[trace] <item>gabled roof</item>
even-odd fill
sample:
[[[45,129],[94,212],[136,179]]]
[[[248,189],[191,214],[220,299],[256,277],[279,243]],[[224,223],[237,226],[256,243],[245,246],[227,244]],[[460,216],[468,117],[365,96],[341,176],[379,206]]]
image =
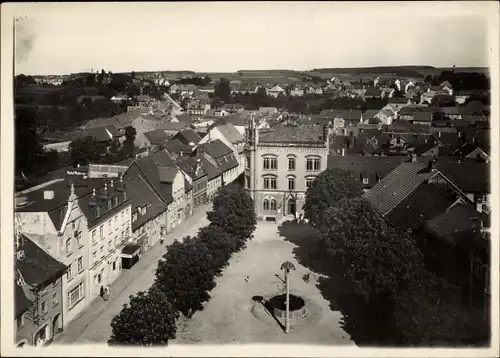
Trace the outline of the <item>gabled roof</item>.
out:
[[[438,161],[436,168],[448,179],[462,191],[466,193],[487,193],[491,192],[490,183],[490,165],[486,163],[482,163],[466,161],[460,163],[445,161]]]
[[[420,185],[438,173],[439,172],[429,170],[427,165],[417,162],[410,162],[406,163],[402,163],[369,191],[362,195],[383,215],[388,214],[416,189]]]
[[[84,130],[82,130],[80,134],[80,138],[84,138],[89,136],[93,138],[98,142],[106,142],[110,141],[114,138],[113,137],[111,133],[107,131],[106,127],[95,127],[97,128],[92,128]]]
[[[173,138],[174,139],[178,139],[182,142],[187,145],[191,142],[196,144],[202,139],[193,129],[189,128],[184,130],[183,130],[176,134]]]
[[[206,170],[208,178],[209,181],[221,175],[222,173],[220,170],[204,157],[201,157],[202,162]]]
[[[391,211],[385,215],[385,219],[392,225],[400,229],[406,230],[409,229],[413,230],[419,227],[429,220],[444,212],[457,200],[457,196],[453,193],[449,193],[441,187],[434,184],[422,183],[409,195],[403,200]]]
[[[145,132],[144,135],[152,145],[161,145],[168,141],[169,137],[165,132],[163,129],[156,129],[156,130]]]
[[[16,260],[16,267],[21,273],[25,282],[30,286],[36,285],[42,288],[57,277],[62,276],[67,267],[64,264],[58,261],[51,256],[27,237],[21,233],[23,243],[21,248],[24,252],[24,259],[20,260]]]
[[[185,114],[178,114],[180,115],[176,115],[175,117],[179,122],[184,124],[188,126],[192,125],[193,124],[193,120],[191,115]]]
[[[428,123],[432,122],[433,116],[433,114],[428,112],[416,112],[413,116],[413,121],[416,122],[428,122]]]
[[[188,145],[183,143],[178,139],[173,139],[168,140],[164,145],[164,147],[170,154],[174,153],[177,154],[184,153],[188,154],[192,152],[192,148]]]
[[[159,177],[160,181],[160,183],[165,184],[171,184],[173,183],[178,172],[178,169],[174,167],[159,167],[158,170]]]
[[[157,127],[157,129],[163,130],[176,131],[180,131],[186,128],[187,127],[185,123],[180,122],[162,121]]]
[[[230,143],[234,144],[238,144],[242,142],[244,142],[244,138],[240,133],[234,126],[233,124],[229,123],[222,125],[218,125],[217,127],[221,133]]]
[[[362,113],[364,118],[369,118],[373,117],[378,114],[379,114],[381,110],[377,109],[369,109]]]
[[[457,204],[450,208],[446,211],[430,220],[425,224],[425,228],[439,238],[454,246],[471,246],[476,238],[480,236],[481,220],[484,223],[488,221],[488,216],[479,212],[469,205]]]
[[[233,150],[224,144],[220,139],[216,139],[216,140],[202,144],[198,147],[207,153],[212,157],[215,159],[217,159],[229,154],[233,153]]]
[[[327,168],[341,168],[352,172],[369,180],[368,184],[364,184],[364,188],[371,188],[380,180],[381,180],[401,164],[409,160],[408,156],[363,156],[357,155],[335,156],[332,155],[328,157],[328,161]]]
[[[415,148],[414,153],[418,155],[421,155],[434,148],[439,145],[438,141],[435,137],[431,135],[432,136],[427,136],[418,138],[415,144]]]
[[[226,121],[228,123],[230,123],[234,125],[235,126],[245,126],[246,122],[246,119],[240,114],[233,114],[235,115],[231,115],[227,116]]]
[[[138,213],[137,220],[132,222],[132,230],[134,231],[147,222],[153,219],[162,213],[167,210],[167,206],[150,186],[142,175],[138,173],[138,174],[127,177],[125,183],[129,191],[133,193],[140,193],[140,195],[133,195],[131,200],[132,212],[136,212],[139,207],[147,207],[145,216]]]
[[[193,181],[208,175],[204,167],[202,159],[201,161],[201,156],[192,157],[182,158],[176,161],[176,165],[188,175],[193,179]],[[201,170],[197,171],[198,167]]]

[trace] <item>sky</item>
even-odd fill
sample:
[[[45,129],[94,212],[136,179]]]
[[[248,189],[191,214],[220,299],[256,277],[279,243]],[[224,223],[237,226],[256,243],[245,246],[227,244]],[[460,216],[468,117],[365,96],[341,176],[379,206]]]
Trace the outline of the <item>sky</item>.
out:
[[[303,70],[326,67],[349,67],[407,65],[429,65],[439,67],[488,67],[488,8],[487,4],[423,2],[407,4],[391,3],[271,2],[238,3],[228,2],[191,3],[92,3],[84,4],[54,3],[17,5],[16,14],[28,16],[18,24],[16,39],[16,73],[33,74],[64,74],[103,69],[114,72],[136,71],[187,70],[202,72],[230,72],[255,69],[280,69]]]

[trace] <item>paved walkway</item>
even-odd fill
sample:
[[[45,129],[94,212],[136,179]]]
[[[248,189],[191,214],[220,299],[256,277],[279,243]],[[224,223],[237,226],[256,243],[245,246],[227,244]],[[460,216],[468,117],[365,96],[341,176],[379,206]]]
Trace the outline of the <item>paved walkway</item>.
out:
[[[158,261],[166,251],[165,246],[169,245],[176,239],[181,239],[188,235],[195,236],[200,228],[205,226],[209,223],[206,217],[206,212],[211,210],[211,203],[202,208],[166,236],[163,244],[158,243],[149,249],[131,269],[123,271],[121,275],[111,287],[111,295],[109,300],[105,301],[99,297],[91,303],[89,307],[78,317],[65,328],[65,331],[54,340],[53,344],[84,343],[106,343],[111,335],[111,328],[110,324],[113,317],[119,313],[123,305],[129,301],[129,296],[135,294],[140,291],[146,290],[154,283],[154,273],[157,267]]]
[[[343,317],[339,311],[332,311],[328,301],[324,299],[317,286],[317,275],[297,262],[293,249],[297,246],[280,236],[277,223],[260,221],[257,226],[254,239],[248,243],[246,249],[233,255],[228,266],[217,280],[217,286],[210,292],[211,298],[202,311],[196,312],[191,319],[179,321],[176,339],[171,343],[178,344],[252,344],[257,343],[296,344],[317,344],[355,346],[349,335],[344,331],[342,323]],[[290,333],[286,335],[273,319],[263,320],[256,315],[253,298],[258,295],[266,297],[286,292],[283,282],[283,272],[279,269],[284,261],[291,261],[296,268],[290,275],[291,293],[297,294],[310,301],[308,318],[295,327],[291,327]],[[304,282],[302,276],[311,273],[311,282]]]

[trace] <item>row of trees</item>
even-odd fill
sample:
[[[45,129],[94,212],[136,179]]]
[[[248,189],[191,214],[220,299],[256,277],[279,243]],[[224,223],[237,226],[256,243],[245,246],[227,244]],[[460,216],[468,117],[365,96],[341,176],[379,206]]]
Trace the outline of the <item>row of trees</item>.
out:
[[[131,297],[130,301],[111,322],[112,334],[109,343],[113,345],[125,344],[132,345],[164,345],[176,337],[176,321],[182,315],[190,319],[195,312],[203,309],[203,304],[210,299],[210,292],[215,286],[215,280],[228,264],[232,254],[243,249],[255,230],[256,218],[252,199],[242,187],[236,184],[231,184],[219,189],[216,197],[213,202],[213,211],[206,214],[211,224],[199,230],[197,237],[187,237],[168,246],[164,260],[159,262],[154,283],[150,290]]]
[[[479,339],[487,339],[489,329],[482,318],[463,304],[459,288],[425,269],[423,257],[414,238],[407,233],[398,231],[386,224],[383,218],[362,195],[362,186],[357,177],[350,172],[340,169],[328,169],[321,174],[306,193],[305,214],[311,224],[320,230],[320,243],[329,263],[338,262],[343,269],[343,273],[352,284],[354,299],[358,304],[359,310],[375,313],[374,318],[388,330],[388,342],[408,345],[451,344],[467,343]]]

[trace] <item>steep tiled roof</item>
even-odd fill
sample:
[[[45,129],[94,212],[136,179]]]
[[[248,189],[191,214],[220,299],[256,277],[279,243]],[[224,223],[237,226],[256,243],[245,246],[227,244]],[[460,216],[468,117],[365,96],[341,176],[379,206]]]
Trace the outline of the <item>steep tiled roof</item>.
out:
[[[466,193],[487,193],[491,192],[490,183],[490,165],[486,163],[482,163],[466,161],[459,163],[455,162],[443,161],[439,160],[435,167],[461,190]]]
[[[165,143],[169,138],[169,137],[163,129],[157,129],[152,131],[146,132],[144,133],[145,137],[149,140],[150,143],[154,145],[158,145],[165,144]]]
[[[485,222],[488,221],[487,216],[479,212],[469,205],[457,204],[441,214],[426,223],[425,227],[437,237],[453,245],[464,246],[472,245],[475,238],[480,235],[481,221]]]
[[[80,138],[84,138],[89,136],[93,138],[98,142],[105,142],[110,141],[114,138],[113,137],[111,133],[107,131],[105,127],[95,127],[97,128],[92,128],[84,130],[81,131]]]
[[[202,144],[198,147],[207,153],[212,157],[215,159],[217,159],[224,156],[233,153],[232,149],[225,145],[220,139],[216,139],[216,140]]]
[[[281,127],[259,131],[259,143],[283,143],[321,144],[325,143],[323,136],[323,128],[318,126],[304,125],[296,127]]]
[[[433,116],[433,114],[428,112],[416,112],[413,116],[413,121],[416,122],[416,121],[421,122],[432,122]]]
[[[193,130],[189,128],[189,129],[182,130],[182,131],[176,134],[173,138],[178,139],[185,144],[189,144],[191,142],[197,144],[201,139],[201,137]]]
[[[178,171],[178,169],[174,167],[159,167],[158,170],[159,177],[160,181],[160,183],[164,184],[164,183],[168,184],[172,184]]]
[[[134,231],[150,220],[155,218],[166,210],[167,210],[167,206],[148,184],[144,177],[140,173],[132,176],[127,177],[125,181],[127,188],[130,192],[139,194],[141,195],[132,195],[131,205],[132,203],[132,212],[136,212],[139,207],[147,207],[145,215],[139,215],[136,221],[132,222],[132,230]]]
[[[183,158],[176,161],[176,165],[188,175],[195,181],[200,178],[207,175],[206,170],[203,165],[203,161],[201,161],[201,157],[197,156],[198,157],[193,157]],[[198,167],[201,169],[197,172]]]
[[[391,211],[385,215],[386,220],[394,226],[401,229],[405,230],[409,229],[413,230],[421,226],[426,221],[431,219],[445,211],[455,202],[457,198],[455,194],[450,193],[438,186],[433,184],[421,183],[416,189]]]
[[[391,97],[393,98],[389,98],[388,103],[401,104],[406,104],[408,101],[408,99],[404,97]]]
[[[227,140],[233,144],[236,144],[244,142],[244,138],[240,133],[234,126],[234,125],[230,123],[226,123],[228,124],[217,126],[217,127],[222,134]]]
[[[422,137],[422,136],[417,139],[417,140],[415,144],[415,149],[414,153],[418,155],[421,155],[434,148],[439,145],[439,144],[436,138],[432,136],[428,136]]]
[[[206,170],[209,182],[211,180],[212,180],[222,174],[220,170],[204,157],[201,157],[202,162]]]
[[[179,122],[184,124],[188,126],[192,124],[193,122],[192,117],[191,115],[187,115],[181,114],[182,115],[177,115],[175,116]]]
[[[192,149],[189,145],[183,143],[178,139],[170,139],[164,144],[164,148],[171,154],[176,153],[174,154],[179,154],[182,152],[187,154],[191,153]]]
[[[227,122],[232,124],[235,126],[245,126],[246,119],[243,116],[239,114],[233,114],[235,115],[231,115],[227,116],[226,120]]]
[[[420,185],[438,173],[428,169],[427,165],[417,162],[415,163],[410,162],[403,163],[391,172],[368,192],[363,194],[382,215],[385,215],[394,209],[398,205]]]
[[[363,118],[365,119],[373,117],[379,113],[380,113],[380,110],[378,109],[369,109],[363,112]]]
[[[351,171],[369,180],[368,184],[364,184],[364,188],[371,188],[380,180],[381,180],[401,164],[409,160],[408,156],[368,156],[348,155],[346,156],[329,156],[327,167],[330,168],[339,168]]]
[[[30,286],[36,285],[42,288],[48,283],[63,274],[66,268],[64,264],[58,261],[51,256],[27,237],[25,235],[21,234],[23,236],[22,241],[23,243],[21,248],[24,252],[24,259],[20,260],[16,260],[16,267],[21,273],[26,283]]]
[[[162,121],[157,127],[157,129],[164,130],[175,131],[179,131],[183,130],[187,127],[185,123],[180,122]]]
[[[381,90],[373,87],[370,87],[366,89],[365,96],[375,96],[373,97],[381,96]]]

